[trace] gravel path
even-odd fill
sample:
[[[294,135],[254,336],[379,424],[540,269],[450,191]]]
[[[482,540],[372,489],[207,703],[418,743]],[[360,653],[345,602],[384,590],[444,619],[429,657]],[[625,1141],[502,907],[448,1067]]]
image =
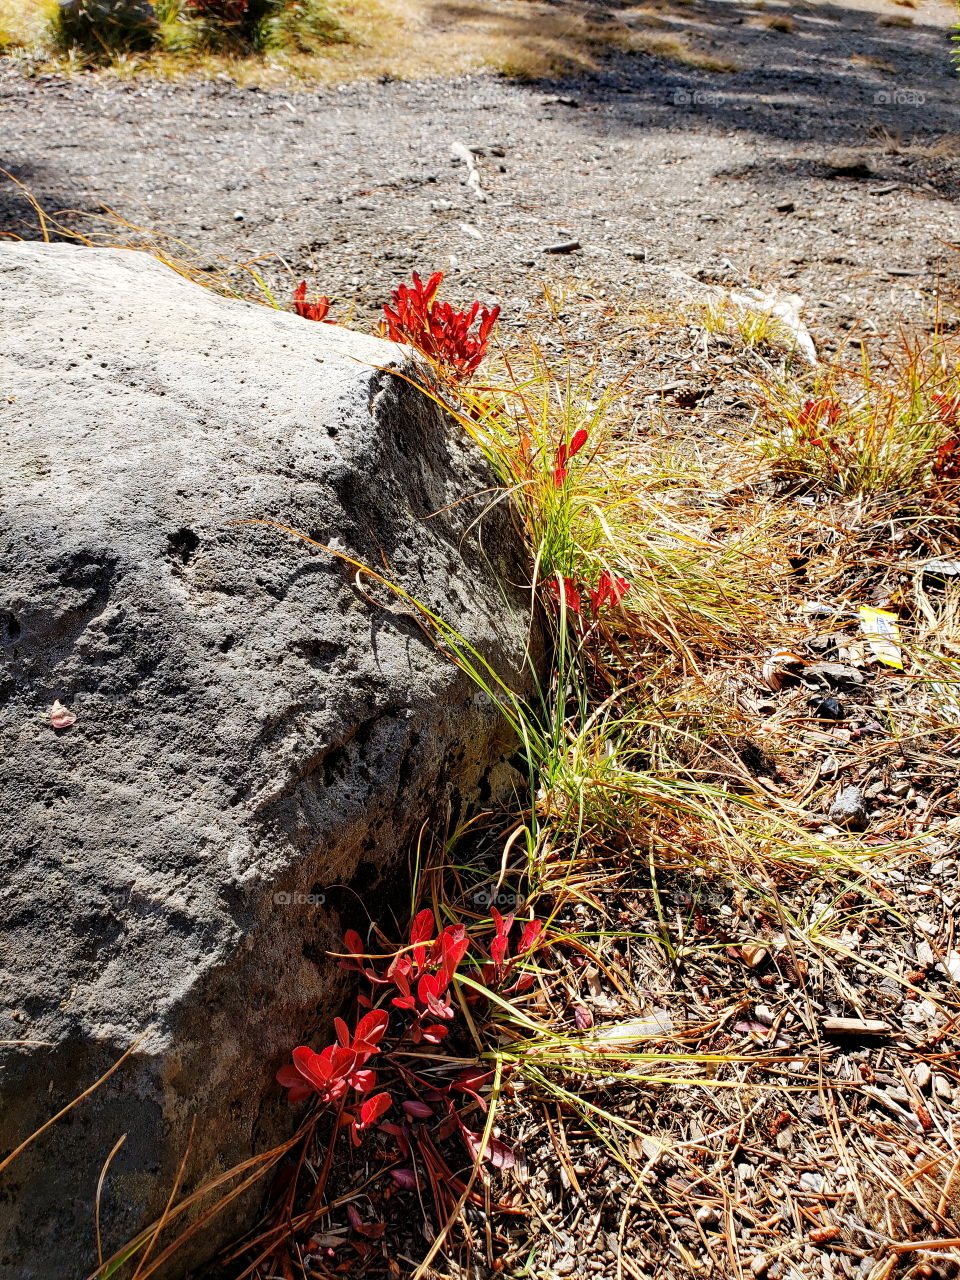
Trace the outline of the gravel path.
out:
[[[362,313],[377,308],[391,285],[413,268],[447,270],[451,293],[496,298],[517,319],[548,275],[596,296],[627,299],[652,265],[673,266],[720,283],[768,283],[804,294],[812,330],[821,339],[860,323],[885,331],[899,315],[915,316],[942,271],[955,289],[960,255],[948,245],[960,239],[960,98],[949,58],[950,7],[928,2],[906,27],[881,25],[906,10],[875,0],[882,11],[811,4],[793,10],[794,32],[772,32],[756,11],[728,3],[690,5],[691,23],[717,35],[743,68],[735,73],[708,73],[638,54],[613,54],[599,72],[559,85],[525,85],[482,74],[445,82],[356,84],[318,90],[249,90],[224,81],[168,83],[93,76],[29,76],[15,63],[0,64],[0,163],[23,181],[47,209],[109,207],[133,222],[182,237],[204,258],[278,255],[293,273]],[[24,203],[11,188],[0,190],[0,231],[34,235]],[[450,153],[455,141],[476,149],[485,202],[468,188],[466,167]],[[546,255],[542,247],[573,239],[583,246],[567,255]],[[275,258],[265,265],[268,279],[283,270]]]

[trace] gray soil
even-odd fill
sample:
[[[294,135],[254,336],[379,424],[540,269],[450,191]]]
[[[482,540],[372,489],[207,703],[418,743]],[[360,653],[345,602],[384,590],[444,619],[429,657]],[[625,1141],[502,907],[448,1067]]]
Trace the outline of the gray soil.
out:
[[[950,58],[950,8],[934,3],[914,11],[877,2],[880,10],[809,4],[791,9],[794,31],[771,31],[756,9],[734,3],[690,4],[681,11],[702,49],[737,60],[739,72],[706,72],[639,54],[612,54],[598,71],[559,84],[523,84],[484,74],[449,81],[366,83],[319,89],[248,89],[223,80],[179,82],[29,74],[22,63],[0,63],[0,162],[27,186],[45,209],[113,210],[135,224],[181,237],[202,261],[259,259],[266,278],[286,295],[290,274],[338,300],[336,314],[368,318],[410,269],[447,271],[450,296],[500,301],[506,322],[520,321],[547,276],[598,299],[628,300],[650,265],[670,265],[718,283],[768,284],[803,294],[813,335],[828,349],[851,327],[887,333],[902,316],[916,320],[937,293],[957,291],[960,230],[960,104]],[[36,236],[36,218],[13,188],[0,189],[0,233]],[[456,141],[476,150],[485,202],[470,191],[465,166],[450,153]],[[565,255],[547,254],[544,247],[577,240],[581,247]]]

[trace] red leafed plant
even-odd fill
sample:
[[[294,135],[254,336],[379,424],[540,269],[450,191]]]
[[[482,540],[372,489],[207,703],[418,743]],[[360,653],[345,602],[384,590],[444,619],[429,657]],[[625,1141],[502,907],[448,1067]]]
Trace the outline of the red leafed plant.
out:
[[[537,945],[543,930],[543,923],[534,919],[525,923],[512,958],[510,956],[510,937],[515,919],[514,913],[503,917],[495,908],[491,907],[491,914],[495,927],[495,932],[489,947],[490,963],[484,965],[481,971],[485,984],[503,989],[505,983],[511,978],[520,959]],[[509,990],[518,992],[529,988],[533,983],[533,976],[529,973],[522,976]]]
[[[801,407],[796,419],[797,436],[802,443],[822,448],[827,447],[836,449],[835,443],[828,438],[822,437],[816,428],[833,426],[840,418],[843,412],[843,404],[834,397],[822,397],[818,399],[807,399]]]
[[[560,487],[566,480],[569,461],[582,449],[587,442],[589,434],[587,430],[581,428],[575,432],[568,443],[564,442],[557,449],[553,474],[553,481],[555,486]]]
[[[450,376],[463,382],[474,374],[485,356],[491,335],[500,311],[498,306],[488,308],[475,301],[468,311],[456,311],[450,304],[437,301],[437,296],[443,277],[443,272],[435,272],[425,283],[415,271],[412,275],[412,285],[400,284],[391,294],[392,305],[383,305],[387,334],[391,340],[412,345],[440,366]]]
[[[591,590],[590,595],[591,610],[595,618],[599,615],[600,611],[608,604],[612,606],[619,604],[630,589],[630,584],[625,578],[614,575],[604,569],[599,576],[597,587]]]
[[[505,1170],[514,1164],[514,1154],[504,1143],[466,1122],[472,1113],[489,1111],[488,1091],[495,1073],[478,1063],[452,1075],[442,1068],[470,1051],[469,1019],[459,1005],[483,1018],[486,986],[517,997],[535,981],[523,962],[542,944],[544,925],[535,918],[521,923],[492,911],[493,935],[486,947],[470,937],[464,924],[449,924],[438,930],[433,911],[425,908],[412,919],[408,943],[386,955],[371,955],[357,931],[346,930],[343,967],[360,973],[374,994],[358,993],[357,1004],[367,1010],[352,1029],[342,1018],[333,1020],[337,1039],[318,1053],[301,1044],[276,1077],[294,1103],[313,1095],[336,1111],[319,1180],[311,1183],[308,1206],[322,1203],[324,1184],[333,1164],[337,1134],[345,1130],[356,1147],[370,1131],[377,1130],[374,1155],[384,1160],[391,1194],[430,1192],[440,1224],[449,1220],[467,1200],[480,1208],[490,1199],[479,1164]],[[363,1259],[368,1241],[382,1236],[383,1223],[367,1221],[352,1204],[346,1212],[351,1231],[349,1246]],[[277,1221],[288,1221],[298,1194],[296,1179],[283,1182],[277,1205]],[[462,1142],[475,1166],[468,1181],[461,1175],[462,1155],[448,1162],[443,1146],[453,1138]],[[450,1058],[443,1058],[436,1047],[449,1037],[453,1040]],[[389,1089],[378,1088],[378,1077],[389,1070]],[[468,969],[470,981],[457,986],[456,979]]]
[[[296,287],[293,294],[293,307],[296,314],[311,321],[333,323],[326,320],[330,308],[330,300],[325,295],[312,302],[306,302],[306,281],[301,281]]]
[[[933,473],[938,480],[951,480],[960,479],[960,436],[954,436],[941,443],[934,454]]]
[[[338,1041],[317,1054],[307,1046],[299,1046],[292,1052],[293,1064],[279,1069],[277,1081],[289,1090],[290,1101],[300,1101],[315,1091],[325,1103],[339,1100],[351,1088],[360,1093],[369,1092],[376,1084],[375,1072],[364,1069],[364,1064],[379,1051],[379,1043],[389,1023],[389,1015],[381,1010],[373,1010],[362,1018],[352,1036],[342,1019],[334,1019]]]
[[[586,591],[590,612],[595,620],[599,619],[601,612],[606,608],[618,605],[630,590],[630,583],[623,577],[611,574],[608,570],[602,570],[596,586]],[[559,577],[550,577],[546,583],[547,589],[557,601],[562,600],[567,611],[581,618],[584,612],[584,597],[575,579],[566,575]]]
[[[562,602],[567,611],[581,617],[583,610],[582,597],[574,579],[568,576],[562,576],[561,578],[551,577],[546,582],[547,589],[557,600]]]

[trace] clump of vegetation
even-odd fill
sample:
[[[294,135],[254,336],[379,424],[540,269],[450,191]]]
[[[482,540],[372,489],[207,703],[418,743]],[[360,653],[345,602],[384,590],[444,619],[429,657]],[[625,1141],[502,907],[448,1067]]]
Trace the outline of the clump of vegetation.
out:
[[[308,53],[322,46],[346,39],[343,30],[322,0],[163,0],[164,46],[173,51],[197,51],[233,54],[262,53],[285,48]]]
[[[707,334],[732,340],[738,344],[750,349],[792,353],[797,348],[797,336],[781,316],[764,307],[739,304],[727,297],[706,303],[694,310],[695,318]]]
[[[837,363],[818,370],[808,380],[764,382],[761,387],[757,442],[761,452],[773,462],[778,473],[843,494],[900,494],[932,491],[955,485],[960,476],[960,356],[940,343],[929,349],[908,342],[884,365],[876,369],[866,354],[858,369],[848,369]]]
[[[241,56],[283,50],[305,54],[346,39],[346,34],[322,0],[101,0],[73,0],[54,7],[48,18],[56,48],[80,54],[84,60],[104,62],[124,55],[157,52],[196,54],[214,53]]]
[[[153,47],[158,39],[159,25],[153,5],[146,0],[69,0],[55,7],[51,19],[55,42],[61,49],[76,49],[94,59],[107,59],[125,53],[143,52]]]

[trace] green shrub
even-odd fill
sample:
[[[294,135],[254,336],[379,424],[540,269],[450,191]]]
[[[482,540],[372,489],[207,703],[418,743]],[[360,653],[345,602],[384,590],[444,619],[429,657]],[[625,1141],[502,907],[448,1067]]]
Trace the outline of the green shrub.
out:
[[[147,0],[61,0],[52,19],[54,37],[61,48],[77,48],[87,55],[97,58],[108,58],[120,53],[146,51],[153,47],[158,38],[159,26],[153,5]]]
[[[239,54],[289,48],[302,52],[313,52],[319,47],[346,40],[343,29],[321,0],[158,0],[157,8],[163,27],[165,47],[173,51],[189,49],[211,52]]]

